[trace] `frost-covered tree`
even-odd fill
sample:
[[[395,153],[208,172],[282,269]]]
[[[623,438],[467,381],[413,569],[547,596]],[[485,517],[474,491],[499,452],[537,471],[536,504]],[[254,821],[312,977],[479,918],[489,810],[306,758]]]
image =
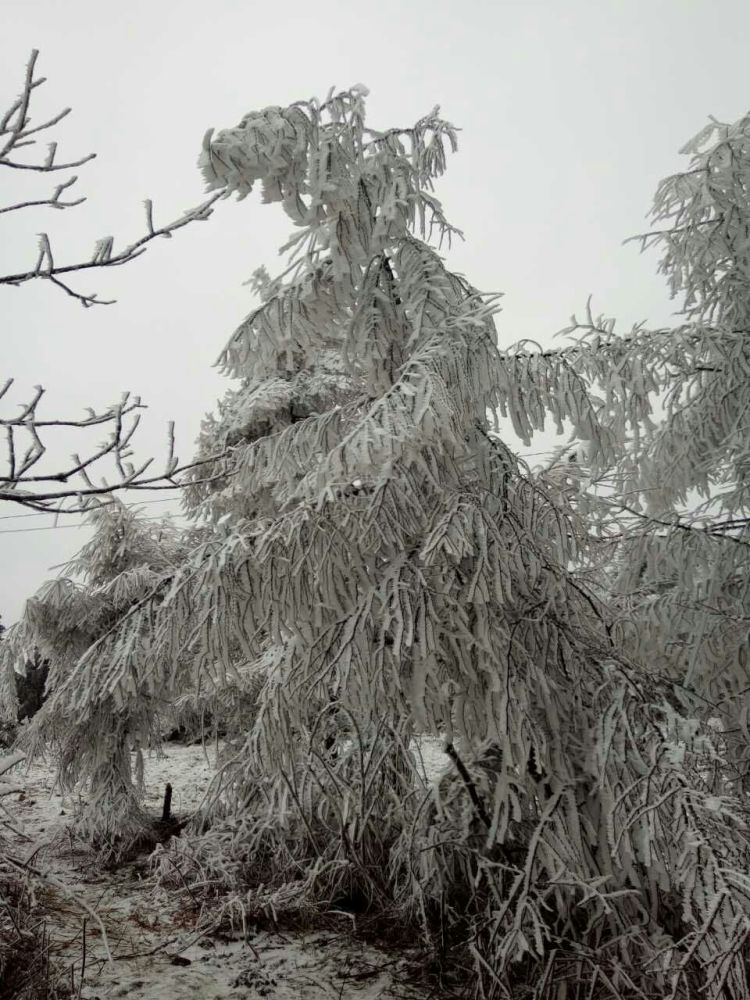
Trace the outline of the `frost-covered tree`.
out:
[[[158,601],[171,574],[186,558],[192,541],[190,533],[183,533],[167,519],[151,519],[115,500],[86,515],[94,530],[91,538],[65,567],[66,573],[47,583],[26,602],[21,619],[7,630],[0,651],[0,707],[11,717],[16,709],[17,674],[23,671],[31,658],[42,658],[50,663],[45,692],[50,695],[67,682],[81,656],[107,636],[142,600]],[[98,817],[107,816],[107,837],[125,837],[146,820],[139,812],[138,798],[129,791],[140,783],[141,751],[153,743],[159,744],[162,719],[172,720],[173,707],[157,688],[148,695],[142,690],[114,717],[105,714],[102,726],[102,709],[92,706],[88,727],[72,741],[57,733],[55,718],[44,722],[46,738],[61,746],[60,766],[63,780],[73,783],[82,773],[91,778],[91,807]],[[136,777],[131,775],[131,751],[136,751]]]
[[[229,448],[231,475],[189,488],[188,504],[207,532],[175,569],[88,648],[53,693],[35,727],[60,737],[66,772],[110,783],[87,817],[99,836],[112,833],[103,805],[137,814],[137,791],[124,771],[99,775],[96,734],[116,733],[120,748],[136,747],[142,738],[142,703],[199,684],[221,690],[237,680],[261,687],[243,746],[222,772],[185,856],[225,879],[245,913],[311,912],[344,904],[421,932],[445,962],[464,966],[465,991],[479,997],[560,997],[569,986],[595,996],[673,995],[748,996],[744,962],[750,926],[747,831],[740,797],[706,788],[705,768],[723,761],[683,688],[653,670],[591,573],[600,548],[582,489],[573,497],[568,475],[531,476],[495,432],[491,416],[500,411],[525,439],[551,419],[584,442],[592,476],[612,469],[625,436],[640,433],[650,400],[630,357],[618,372],[626,386],[600,400],[587,383],[616,384],[612,348],[530,353],[525,345],[501,352],[494,324],[497,302],[451,271],[428,239],[449,242],[454,233],[431,189],[457,136],[436,109],[412,127],[378,131],[365,124],[365,89],[248,114],[235,128],[206,136],[200,164],[210,187],[245,196],[260,181],[265,202],[279,202],[295,224],[286,271],[274,278],[258,274],[259,304],[236,330],[221,357],[235,384],[203,427],[198,457]],[[443,739],[449,771],[434,788],[424,781],[414,753],[427,736]]]
[[[672,295],[681,301],[681,323],[673,328],[652,331],[640,326],[624,337],[616,335],[613,321],[590,315],[570,328],[582,335],[579,345],[564,352],[572,367],[603,390],[598,414],[620,445],[616,463],[592,452],[590,476],[606,485],[583,500],[592,523],[599,523],[600,553],[618,571],[608,576],[613,595],[630,624],[626,640],[633,653],[677,684],[700,718],[721,724],[728,770],[715,777],[717,789],[727,779],[732,787],[748,792],[748,726],[750,586],[750,439],[747,416],[750,399],[750,350],[747,336],[750,313],[750,116],[728,125],[713,121],[681,150],[691,158],[687,169],[664,180],[657,190],[653,212],[655,228],[639,238],[643,248],[661,249],[660,271],[667,277]]]
[[[750,278],[750,206],[747,193],[750,176],[750,116],[729,125],[713,120],[680,151],[691,159],[687,168],[660,183],[652,212],[654,229],[636,238],[643,248],[661,250],[660,270],[681,307],[677,326],[651,330],[641,323],[625,336],[616,333],[614,320],[588,313],[583,323],[574,318],[566,333],[578,335],[576,346],[523,358],[527,364],[542,364],[552,391],[558,390],[551,366],[562,359],[596,391],[590,396],[600,422],[617,448],[614,462],[589,442],[582,450],[588,487],[576,500],[595,543],[583,573],[608,591],[610,606],[619,618],[622,649],[671,685],[685,712],[718,731],[713,748],[699,774],[715,808],[724,794],[748,794],[750,678],[748,645],[750,554],[748,487],[750,368],[747,339]],[[715,858],[706,854],[705,893],[732,892]],[[716,908],[716,929],[730,938],[729,915]],[[694,828],[685,816],[679,832]]]

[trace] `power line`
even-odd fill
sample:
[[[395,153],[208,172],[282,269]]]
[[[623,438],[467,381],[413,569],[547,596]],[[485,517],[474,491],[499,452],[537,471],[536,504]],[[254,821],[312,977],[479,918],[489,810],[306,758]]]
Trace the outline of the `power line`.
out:
[[[80,522],[76,524],[42,526],[27,528],[18,528],[4,529],[0,530],[0,535],[12,533],[25,533],[54,530],[79,529],[89,528],[93,530],[93,526]],[[144,517],[139,520],[143,521],[157,521],[163,518],[159,516],[152,516],[150,517]],[[175,516],[174,514],[167,513],[162,517],[170,517]]]
[[[64,514],[69,517],[71,513],[74,515],[81,515],[86,512],[82,511],[66,513],[65,511],[57,511],[51,510],[49,511],[39,511],[31,513],[8,515],[0,515],[0,520],[27,518],[33,517],[58,516]],[[123,505],[129,508],[164,503],[176,502],[176,498],[171,497],[154,500],[146,500],[135,503]]]
[[[82,523],[77,524],[59,525],[54,525],[39,527],[0,530],[0,534],[37,532],[41,531],[75,529],[81,529],[87,527],[87,525]]]

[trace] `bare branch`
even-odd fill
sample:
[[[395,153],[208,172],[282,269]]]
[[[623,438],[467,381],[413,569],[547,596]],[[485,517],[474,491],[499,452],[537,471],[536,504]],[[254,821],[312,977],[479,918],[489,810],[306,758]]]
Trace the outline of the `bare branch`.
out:
[[[98,413],[90,409],[83,419],[40,419],[38,411],[45,390],[39,385],[17,414],[0,415],[0,428],[5,428],[5,461],[0,473],[0,499],[41,511],[69,512],[86,510],[113,492],[128,489],[176,489],[181,487],[180,475],[202,464],[218,462],[221,477],[227,474],[220,456],[181,466],[175,452],[173,423],[168,429],[168,452],[162,472],[154,472],[154,458],[132,462],[132,440],[140,422],[141,399],[125,393],[118,404]],[[67,276],[82,271],[121,266],[141,256],[156,237],[171,238],[174,232],[191,223],[209,219],[214,203],[225,193],[220,190],[179,217],[159,226],[154,223],[153,201],[145,200],[146,233],[118,250],[113,235],[97,240],[90,259],[58,265],[48,233],[39,233],[38,257],[33,267],[0,277],[0,284],[16,286],[43,278],[86,307],[97,304],[111,304],[114,300],[101,300],[96,293],[82,293],[69,284]],[[71,112],[67,107],[45,119],[41,124],[31,126],[30,109],[34,90],[46,81],[34,75],[39,52],[33,50],[27,64],[21,93],[0,117],[0,168],[49,173],[76,167],[91,160],[95,154],[58,162],[56,141],[49,141],[43,155],[30,162],[21,162],[15,154],[26,147],[34,146],[43,132],[47,134]],[[78,449],[64,467],[48,471],[46,460],[51,450],[43,436],[57,429],[85,434],[87,428],[105,427],[107,438],[95,447]],[[78,178],[74,174],[54,187],[51,194],[30,198],[0,207],[0,215],[41,207],[62,210],[80,205],[86,199],[65,197]],[[112,475],[112,481],[94,482],[105,463]],[[12,377],[0,385],[0,400],[6,399],[13,384]],[[64,484],[64,488],[48,488],[52,484]]]
[[[56,266],[48,234],[40,233],[39,257],[34,268],[0,276],[0,284],[16,286],[38,279],[46,279],[85,306],[112,304],[115,300],[101,300],[96,293],[87,294],[74,290],[61,276],[80,271],[117,266],[130,262],[143,253],[151,241],[158,237],[171,238],[174,232],[191,223],[208,219],[212,213],[212,205],[225,194],[222,189],[200,204],[186,211],[178,218],[159,227],[154,225],[152,200],[145,200],[147,232],[120,250],[114,250],[114,237],[107,236],[97,241],[91,259]],[[27,163],[11,158],[18,149],[36,144],[36,136],[55,126],[70,113],[70,108],[65,108],[37,126],[30,127],[29,109],[33,90],[44,82],[44,78],[33,79],[38,52],[34,49],[27,64],[22,93],[10,106],[0,119],[0,166],[17,170],[47,173],[79,167],[95,157],[94,153],[66,162],[56,162],[57,142],[48,143],[47,153],[41,162]],[[63,200],[61,196],[78,178],[73,176],[56,187],[50,196],[24,200],[0,207],[0,215],[31,208],[46,207],[62,210],[82,204],[86,199]]]
[[[59,287],[67,294],[81,302],[82,305],[87,308],[94,304],[113,305],[117,300],[103,300],[98,298],[97,293],[93,293],[87,295],[77,292],[60,280],[51,275],[46,275],[52,283]]]
[[[78,179],[75,174],[66,181],[58,185],[50,198],[33,200],[17,203],[4,207],[0,207],[0,214],[25,209],[23,208],[45,206],[60,209],[77,206],[87,199],[83,197],[70,201],[63,201],[60,197],[63,191],[71,187]]]
[[[48,235],[40,233],[40,254],[35,269],[8,275],[0,275],[0,285],[19,285],[38,278],[48,279],[87,306],[95,304],[111,304],[116,300],[99,300],[95,294],[85,295],[77,292],[58,279],[61,274],[119,266],[129,262],[144,253],[148,244],[158,237],[169,238],[176,231],[192,222],[205,220],[210,217],[213,204],[224,195],[222,190],[173,221],[151,231],[117,253],[112,255],[112,236],[97,242],[93,258],[89,261],[59,266],[55,266]]]
[[[4,159],[0,159],[0,166],[6,167],[19,170],[41,172],[48,172],[71,169],[78,167],[88,162],[96,157],[96,153],[89,154],[77,160],[59,164],[54,163],[54,154],[56,150],[56,143],[51,143],[49,147],[49,153],[44,163],[40,164],[29,164],[14,162]],[[33,143],[21,143],[20,145],[30,145]]]
[[[149,456],[135,465],[130,462],[132,440],[142,417],[137,411],[145,408],[140,399],[125,392],[119,403],[100,413],[89,410],[89,415],[78,420],[45,420],[37,418],[38,405],[44,393],[42,386],[37,386],[33,397],[23,405],[19,416],[0,416],[0,426],[6,430],[6,469],[0,473],[0,499],[36,510],[69,513],[85,511],[106,495],[128,489],[178,489],[182,487],[184,474],[198,467],[220,462],[220,470],[201,482],[210,482],[228,475],[229,470],[223,460],[229,453],[215,454],[201,460],[181,465],[175,453],[174,423],[168,424],[168,450],[162,472],[150,473],[155,460]],[[107,427],[108,436],[102,443],[83,454],[73,453],[71,462],[61,470],[43,471],[39,464],[49,451],[40,434],[43,429],[85,430],[100,426]],[[112,480],[103,479],[101,485],[94,484],[90,474],[106,459],[112,460],[115,476]],[[19,461],[19,435],[26,435],[29,442]],[[66,484],[65,489],[39,490],[41,484]],[[14,380],[10,379],[0,389],[0,399],[6,394]]]
[[[21,95],[4,116],[0,125],[0,134],[9,133],[8,139],[0,151],[0,161],[4,160],[14,147],[19,139],[23,137],[23,130],[28,122],[28,108],[32,89],[42,83],[43,79],[34,82],[33,77],[36,60],[39,54],[38,50],[33,49],[27,65],[24,86]],[[16,118],[15,124],[10,124],[15,112]]]

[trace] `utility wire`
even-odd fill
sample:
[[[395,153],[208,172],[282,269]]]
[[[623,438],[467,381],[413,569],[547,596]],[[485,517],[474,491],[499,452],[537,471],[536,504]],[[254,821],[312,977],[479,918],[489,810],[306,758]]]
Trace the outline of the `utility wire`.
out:
[[[26,528],[13,528],[0,530],[0,535],[12,533],[24,533],[55,530],[78,529],[92,528],[94,527],[83,522],[75,524],[42,526]],[[169,512],[159,516],[155,515],[150,517],[144,517],[140,519],[143,521],[156,521],[175,516]]]
[[[52,510],[48,511],[39,511],[31,513],[8,515],[0,515],[0,520],[25,518],[34,517],[57,516],[64,514],[70,517],[70,513],[63,511],[57,511]],[[154,500],[146,500],[124,505],[129,508],[164,503],[176,502],[176,498],[171,497]],[[72,515],[81,515],[86,512],[78,511]]]
[[[12,533],[23,533],[44,531],[53,530],[80,529],[88,526],[80,522],[79,524],[55,525],[40,527],[9,529],[0,530],[0,535]]]

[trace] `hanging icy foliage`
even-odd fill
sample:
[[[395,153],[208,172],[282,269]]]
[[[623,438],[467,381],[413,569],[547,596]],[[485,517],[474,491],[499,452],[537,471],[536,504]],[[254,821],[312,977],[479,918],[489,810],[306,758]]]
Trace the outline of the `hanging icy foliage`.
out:
[[[748,505],[750,454],[747,414],[750,407],[750,349],[746,332],[750,285],[749,254],[750,116],[729,126],[713,121],[681,150],[691,158],[687,169],[660,182],[652,215],[657,227],[639,238],[643,248],[657,247],[662,253],[660,268],[681,303],[684,321],[674,328],[650,331],[641,325],[625,336],[616,335],[613,321],[588,314],[584,324],[574,320],[570,330],[580,334],[579,346],[561,351],[577,374],[592,381],[602,395],[597,413],[600,423],[622,446],[615,459],[592,450],[589,472],[596,496],[583,500],[599,528],[601,555],[613,569],[607,581],[629,627],[625,630],[629,651],[674,681],[704,720],[719,720],[729,737],[731,788],[745,790],[750,680],[747,623],[750,619],[750,512]]]
[[[199,455],[229,445],[233,456],[224,478],[190,487],[187,506],[207,526],[192,549],[83,654],[48,702],[38,727],[62,738],[64,766],[94,780],[98,798],[89,819],[101,837],[113,835],[106,810],[135,796],[127,770],[105,775],[91,746],[96,730],[126,745],[142,738],[143,704],[190,689],[254,692],[244,739],[222,773],[200,819],[206,831],[183,849],[235,889],[244,912],[313,911],[342,902],[420,929],[445,960],[468,962],[467,989],[483,999],[522,994],[560,998],[560,983],[576,982],[592,996],[672,995],[747,996],[744,960],[750,927],[747,832],[737,788],[723,775],[726,745],[700,721],[692,699],[628,637],[627,604],[605,600],[603,574],[594,572],[602,543],[580,512],[606,533],[610,522],[582,480],[612,473],[636,490],[653,489],[647,473],[661,464],[651,399],[670,385],[681,351],[664,336],[618,338],[609,324],[560,352],[499,351],[494,324],[497,302],[451,272],[427,239],[455,234],[432,191],[456,131],[434,111],[411,128],[380,131],[367,127],[362,87],[314,101],[248,114],[236,128],[207,134],[200,163],[209,185],[245,196],[259,180],[266,201],[279,201],[295,223],[287,270],[273,279],[258,275],[260,303],[234,333],[219,360],[236,382],[201,430]],[[528,475],[488,423],[498,410],[526,440],[550,418],[585,442],[586,475]],[[450,769],[435,788],[426,785],[412,752],[428,736],[445,740]],[[683,477],[658,483],[661,498],[701,484]]]
[[[21,667],[34,649],[50,664],[46,690],[51,695],[66,684],[81,656],[132,616],[141,603],[156,600],[176,566],[183,562],[189,550],[189,539],[166,520],[149,519],[115,499],[86,515],[95,530],[90,540],[65,568],[71,576],[61,576],[47,583],[27,601],[20,621],[6,631],[7,638],[0,648],[0,672],[9,677]],[[89,691],[76,691],[77,702],[88,705],[88,723],[72,738],[55,712],[48,717],[42,707],[25,739],[32,746],[41,727],[45,739],[54,738],[62,746],[60,764],[62,781],[72,783],[82,776],[90,779],[89,813],[98,819],[89,826],[89,814],[82,819],[82,829],[88,829],[102,842],[124,841],[139,831],[143,818],[139,808],[138,775],[131,774],[131,751],[139,752],[159,735],[159,721],[170,713],[163,698],[132,698],[125,713],[114,712],[111,694],[100,690],[94,700]],[[13,710],[12,697],[8,693],[2,698],[7,713]],[[135,640],[144,648],[148,640],[144,632]],[[124,679],[125,686],[134,694],[132,680]]]

